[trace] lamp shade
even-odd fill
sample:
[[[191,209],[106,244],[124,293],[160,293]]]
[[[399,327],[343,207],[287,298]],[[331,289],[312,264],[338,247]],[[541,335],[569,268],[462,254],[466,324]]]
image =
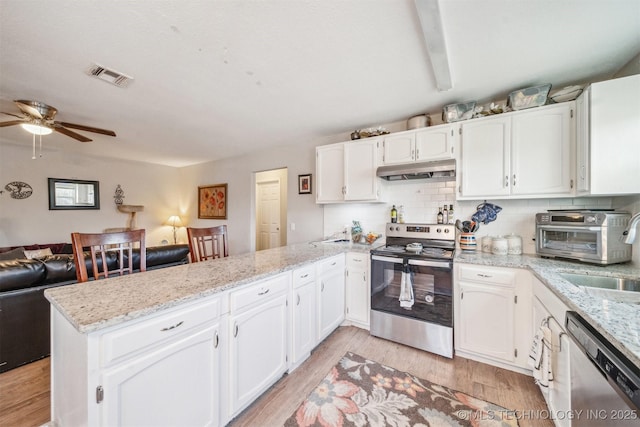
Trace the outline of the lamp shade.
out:
[[[174,216],[170,216],[168,220],[167,219],[166,224],[171,226],[174,227],[181,227],[182,225],[182,223],[180,217],[177,215],[172,215]]]

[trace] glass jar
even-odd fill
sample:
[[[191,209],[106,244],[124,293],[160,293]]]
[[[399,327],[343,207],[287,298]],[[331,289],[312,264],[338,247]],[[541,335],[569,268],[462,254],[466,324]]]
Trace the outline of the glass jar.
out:
[[[507,255],[508,253],[508,242],[506,238],[502,237],[495,237],[492,241],[492,253],[495,255]]]

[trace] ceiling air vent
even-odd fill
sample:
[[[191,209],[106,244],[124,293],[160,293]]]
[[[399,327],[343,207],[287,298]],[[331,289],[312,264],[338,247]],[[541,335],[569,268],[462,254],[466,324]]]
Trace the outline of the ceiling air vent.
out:
[[[87,74],[102,80],[120,87],[126,87],[133,78],[124,74],[107,68],[97,64],[92,64],[87,70]]]

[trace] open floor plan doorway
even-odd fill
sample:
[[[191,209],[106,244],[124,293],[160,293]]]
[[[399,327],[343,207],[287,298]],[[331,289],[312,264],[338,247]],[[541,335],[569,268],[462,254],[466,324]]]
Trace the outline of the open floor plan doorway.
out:
[[[256,172],[256,186],[255,190],[256,198],[256,250],[262,250],[287,245],[287,230],[286,226],[287,222],[287,168],[278,169],[260,172]]]

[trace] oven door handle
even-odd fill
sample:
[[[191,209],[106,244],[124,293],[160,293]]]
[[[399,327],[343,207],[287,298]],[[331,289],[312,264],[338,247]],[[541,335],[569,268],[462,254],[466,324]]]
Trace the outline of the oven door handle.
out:
[[[434,261],[414,259],[409,259],[408,262],[409,265],[423,266],[432,267],[448,268],[452,268],[451,262],[447,261]]]
[[[583,231],[602,231],[602,226],[589,227],[579,226],[573,227],[569,226],[553,225],[540,225],[537,227],[541,230],[562,230],[570,232]]]
[[[394,263],[403,264],[403,258],[389,257],[377,255],[372,255],[372,260],[388,262]]]

